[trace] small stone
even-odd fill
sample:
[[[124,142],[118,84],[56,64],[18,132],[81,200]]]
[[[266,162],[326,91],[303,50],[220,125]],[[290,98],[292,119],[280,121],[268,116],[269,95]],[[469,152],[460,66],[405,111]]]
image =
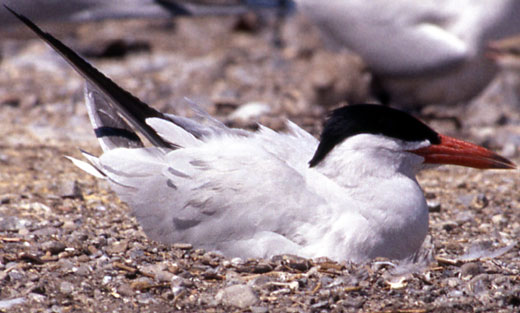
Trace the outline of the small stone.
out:
[[[436,213],[441,211],[441,203],[439,201],[433,200],[428,200],[427,203],[427,205],[429,212],[434,212]]]
[[[175,276],[175,275],[167,271],[165,271],[164,270],[156,273],[155,279],[160,282],[170,282]]]
[[[459,212],[455,217],[455,221],[458,225],[462,225],[469,222],[474,221],[475,217],[475,214],[471,211],[461,211],[463,212]]]
[[[112,276],[109,276],[107,275],[103,277],[102,282],[105,285],[111,282],[112,280]]]
[[[81,264],[79,267],[75,268],[75,272],[73,268],[73,272],[74,271],[76,275],[84,277],[88,276],[90,274],[90,270],[88,266],[85,264]]]
[[[67,281],[62,281],[60,285],[60,291],[61,293],[69,295],[70,294],[74,291],[74,287],[71,283]]]
[[[479,194],[473,199],[472,204],[473,207],[478,209],[482,209],[488,206],[489,204],[489,199],[483,194]]]
[[[126,251],[128,247],[128,241],[124,240],[122,240],[114,243],[108,247],[106,248],[106,252],[110,254],[115,254],[122,253]]]
[[[143,294],[138,294],[136,298],[137,298],[137,302],[142,305],[147,305],[156,302],[156,301],[153,297],[153,296],[148,293],[141,293]]]
[[[77,181],[65,181],[64,183],[63,181],[59,187],[59,193],[60,197],[64,198],[81,199],[82,197],[82,192],[80,187]]]
[[[135,293],[131,286],[127,284],[123,284],[119,286],[117,290],[119,294],[125,297],[130,297],[134,296]]]
[[[329,305],[329,301],[328,300],[324,300],[313,304],[310,307],[312,311],[313,311],[318,309],[327,307]]]
[[[46,297],[47,296],[37,293],[32,292],[28,294],[28,297],[30,301],[33,301],[41,303],[45,301]]]
[[[455,278],[449,278],[447,279],[446,280],[447,284],[450,288],[454,288],[458,286],[459,284],[459,280]]]
[[[57,241],[48,241],[44,243],[43,243],[41,247],[42,247],[42,250],[47,251],[54,255],[59,254],[59,253],[64,251],[66,247],[66,245],[61,242]]]
[[[186,250],[191,250],[193,248],[192,244],[186,243],[176,243],[171,246],[175,249]]]
[[[475,262],[469,262],[471,263],[466,263],[461,266],[460,271],[460,278],[464,280],[468,280],[482,272],[482,269],[479,263]]]
[[[247,285],[239,284],[227,287],[219,291],[216,296],[217,301],[218,301],[224,305],[236,306],[242,309],[248,308],[258,302],[258,298],[251,287]]]
[[[465,195],[460,195],[457,200],[459,200],[457,201],[463,205],[463,206],[468,207],[469,207],[472,202],[474,198],[473,195],[469,194],[463,194]]]
[[[250,306],[249,309],[251,312],[252,313],[265,313],[269,312],[269,311],[268,307],[258,306]]]
[[[63,272],[69,272],[73,271],[74,265],[70,260],[66,259],[61,259],[57,262]]]
[[[256,264],[253,270],[253,273],[257,273],[258,274],[270,272],[274,269],[273,268],[269,263],[261,262],[257,264]]]
[[[449,232],[458,227],[458,224],[456,222],[452,221],[447,221],[442,224],[442,229],[443,229],[448,232]]]
[[[503,214],[497,214],[493,216],[492,219],[491,219],[494,224],[500,224],[507,223],[508,220],[507,219]]]
[[[150,288],[152,285],[153,287],[153,282],[150,278],[146,277],[140,277],[136,279],[131,283],[131,285],[132,289],[141,291]]]
[[[163,282],[170,282],[175,276],[175,275],[166,270],[167,266],[166,264],[158,263],[156,264],[152,264],[139,267],[139,270],[143,273],[148,276],[152,276],[154,277],[156,281]]]
[[[11,281],[20,281],[25,279],[25,274],[17,270],[13,270],[8,273],[8,276]]]
[[[179,276],[174,276],[171,280],[171,289],[174,295],[175,296],[176,296],[182,292],[183,291],[184,291],[186,286],[185,279]]]
[[[231,265],[236,267],[237,266],[241,264],[243,264],[243,260],[241,258],[237,257],[233,258],[231,260]]]
[[[7,310],[17,305],[22,304],[26,302],[26,299],[21,297],[19,298],[17,298],[0,300],[0,310]]]
[[[272,259],[273,262],[280,262],[285,266],[298,271],[305,272],[309,270],[312,266],[311,262],[308,260],[302,257],[297,256],[287,254],[289,255],[284,255],[274,256]]]

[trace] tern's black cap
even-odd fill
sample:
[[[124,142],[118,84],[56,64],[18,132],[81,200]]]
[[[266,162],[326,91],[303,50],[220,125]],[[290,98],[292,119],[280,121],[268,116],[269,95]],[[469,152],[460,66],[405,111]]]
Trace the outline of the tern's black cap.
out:
[[[324,126],[319,145],[312,159],[309,163],[311,167],[316,165],[338,144],[347,138],[356,135],[365,133],[370,134],[378,134],[406,141],[419,141],[428,140],[433,144],[437,144],[441,142],[438,134],[425,124],[414,117],[402,111],[384,106],[372,104],[360,104],[356,105],[346,106],[332,111]]]

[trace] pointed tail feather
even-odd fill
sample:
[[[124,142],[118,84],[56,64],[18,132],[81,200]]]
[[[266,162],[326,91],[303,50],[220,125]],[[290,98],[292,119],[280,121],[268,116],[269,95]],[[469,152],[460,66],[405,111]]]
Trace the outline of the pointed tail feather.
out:
[[[58,53],[82,76],[93,86],[108,98],[116,111],[126,119],[134,128],[138,130],[155,146],[174,149],[178,147],[164,140],[144,121],[148,118],[153,117],[168,119],[165,115],[152,108],[125,90],[120,87],[110,79],[104,75],[82,58],[72,50],[50,34],[43,31],[36,25],[26,17],[17,13],[5,5],[3,6],[8,10],[43,40]]]

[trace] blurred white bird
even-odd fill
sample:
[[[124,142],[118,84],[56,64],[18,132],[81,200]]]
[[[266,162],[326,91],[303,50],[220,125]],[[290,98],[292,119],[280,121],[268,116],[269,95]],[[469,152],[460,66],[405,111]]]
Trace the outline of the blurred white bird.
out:
[[[164,1],[158,0],[80,0],[67,1],[57,0],[4,0],[3,3],[17,10],[22,10],[40,22],[81,22],[111,18],[167,18],[177,14],[182,14],[183,10],[180,6],[177,11],[175,5],[163,5]],[[16,25],[16,19],[5,10],[0,10],[0,28]]]
[[[490,41],[509,36],[520,32],[520,1],[514,0],[396,0],[392,1],[380,0],[365,1],[361,0],[330,0],[326,1],[310,0],[294,0],[298,5],[298,9],[318,26],[328,38],[360,55],[381,81],[382,86],[389,95],[391,103],[412,106],[428,104],[452,104],[469,100],[478,94],[490,82],[497,72],[497,65],[485,56],[487,46]]]
[[[288,122],[289,134],[277,133],[263,126],[256,133],[227,127],[202,111],[198,111],[198,120],[158,112],[118,86],[54,37],[42,31],[28,19],[10,11],[60,54],[87,80],[86,103],[91,121],[104,153],[99,157],[83,153],[90,163],[72,159],[75,164],[89,173],[108,180],[121,199],[129,204],[145,232],[151,239],[166,243],[187,242],[202,248],[219,251],[229,256],[252,257],[269,257],[277,254],[288,253],[309,257],[325,256],[338,260],[364,261],[378,256],[402,259],[413,255],[419,250],[428,230],[428,210],[423,193],[414,175],[427,164],[454,164],[480,168],[514,169],[515,165],[510,161],[484,148],[439,134],[415,118],[401,111],[377,105],[353,105],[334,110],[325,125],[320,142],[295,124]],[[152,147],[145,147],[133,129],[139,130],[150,142]]]
[[[241,14],[251,10],[271,10],[277,8],[277,0],[237,0],[219,1],[212,4],[212,1],[176,0],[71,0],[66,1],[60,0],[3,0],[4,4],[16,10],[25,12],[38,22],[82,22],[109,19],[140,18],[169,18],[180,15],[224,15]],[[0,10],[0,31],[16,24],[16,19],[5,10]]]

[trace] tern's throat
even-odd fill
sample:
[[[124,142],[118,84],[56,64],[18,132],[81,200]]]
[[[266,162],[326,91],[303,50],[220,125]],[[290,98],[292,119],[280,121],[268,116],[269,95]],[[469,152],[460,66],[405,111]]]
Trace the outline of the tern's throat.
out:
[[[407,179],[416,184],[415,175],[422,166],[423,158],[406,151],[410,144],[403,144],[403,142],[378,135],[362,134],[350,138],[334,147],[320,163],[316,166],[316,170],[323,174],[344,188],[368,188],[368,186],[375,186],[386,180],[390,181],[394,179]],[[412,143],[413,148],[421,143]]]

